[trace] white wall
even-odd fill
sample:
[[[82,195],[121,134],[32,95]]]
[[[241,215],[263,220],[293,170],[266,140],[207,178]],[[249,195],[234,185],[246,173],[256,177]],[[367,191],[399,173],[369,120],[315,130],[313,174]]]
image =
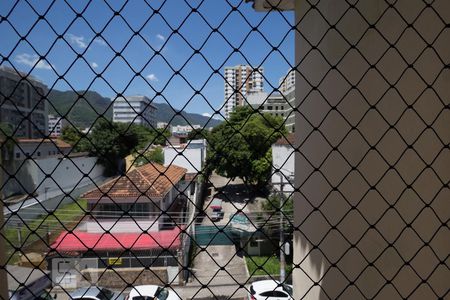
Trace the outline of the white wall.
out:
[[[95,219],[84,222],[78,229],[86,231],[90,233],[104,233],[105,231],[109,231],[115,233],[140,233],[145,230],[150,231],[159,231],[159,221],[155,220],[149,220],[127,219],[123,218],[119,220],[113,220]]]
[[[278,145],[274,144],[272,147],[272,163],[273,167],[272,172],[272,185],[274,190],[280,191],[281,184],[281,180],[283,180],[283,191],[290,194],[294,191],[293,181],[289,182],[289,178],[293,178],[294,172],[295,162],[295,158],[294,151],[293,147],[286,145]],[[275,172],[275,168],[279,168],[282,172]]]
[[[91,183],[102,176],[104,167],[97,163],[97,157],[73,157],[65,159],[54,157],[41,159],[27,160],[23,162],[15,162],[14,168],[17,172],[16,178],[18,182],[14,180],[9,180],[5,187],[6,194],[23,193],[25,188],[25,193],[37,193],[44,196],[46,190],[48,194],[55,191],[69,190],[75,187],[81,187]],[[89,177],[83,177],[85,173]],[[50,177],[46,178],[47,173]]]
[[[182,148],[164,147],[164,166],[172,165],[176,165],[188,169],[187,173],[196,173],[202,170],[203,166],[203,163],[205,159],[205,148]],[[178,153],[182,153],[179,156]]]

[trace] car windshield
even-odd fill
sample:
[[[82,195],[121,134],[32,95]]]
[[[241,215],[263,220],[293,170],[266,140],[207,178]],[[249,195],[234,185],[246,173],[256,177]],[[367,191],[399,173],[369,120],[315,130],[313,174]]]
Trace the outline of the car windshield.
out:
[[[158,300],[166,300],[168,298],[169,292],[166,288],[158,288],[158,290],[157,290],[155,295]]]
[[[97,296],[98,299],[103,300],[108,300],[113,298],[114,294],[113,292],[107,289],[103,288],[103,290],[102,288]]]

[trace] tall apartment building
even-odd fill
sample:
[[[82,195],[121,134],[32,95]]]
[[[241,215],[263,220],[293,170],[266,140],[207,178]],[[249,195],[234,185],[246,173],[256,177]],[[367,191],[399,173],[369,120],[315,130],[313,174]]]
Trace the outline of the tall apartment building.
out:
[[[114,99],[113,108],[113,122],[132,123],[145,126],[150,127],[156,128],[157,124],[156,119],[156,112],[157,108],[153,105],[148,97],[144,96],[127,96],[123,97],[118,97]]]
[[[225,118],[229,118],[231,112],[235,110],[236,106],[241,106],[245,105],[245,98],[248,93],[263,92],[263,68],[259,68],[256,70],[250,66],[246,65],[239,65],[234,67],[225,67],[225,71],[224,75],[225,79],[225,97],[224,112]]]
[[[48,121],[47,116],[48,112],[47,102],[45,98],[49,88],[40,81],[33,77],[24,73],[17,73],[14,69],[2,66],[0,69],[0,122],[9,124],[15,133],[15,137],[22,138],[41,138],[48,135]]]
[[[281,78],[280,77],[279,84],[280,88],[279,88],[281,93],[288,93],[290,90],[295,88],[295,70],[289,70],[286,76]]]

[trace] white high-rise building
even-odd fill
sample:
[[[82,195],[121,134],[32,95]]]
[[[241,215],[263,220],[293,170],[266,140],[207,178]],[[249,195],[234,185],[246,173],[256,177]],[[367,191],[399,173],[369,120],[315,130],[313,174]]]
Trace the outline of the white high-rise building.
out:
[[[148,97],[144,96],[127,96],[123,97],[118,97],[114,99],[113,108],[113,122],[130,123],[156,128],[157,123],[156,120],[156,107],[152,105],[151,101]]]
[[[64,119],[60,117],[53,115],[49,114],[48,117],[48,131],[51,136],[55,136],[56,137],[60,136],[62,132],[62,128],[64,125]]]
[[[279,88],[281,93],[285,94],[289,92],[290,90],[295,88],[295,70],[289,70],[286,76],[281,78],[280,77],[279,84],[280,88]]]
[[[263,91],[263,68],[259,68],[255,69],[247,65],[239,65],[232,67],[225,67],[224,78],[225,76],[225,97],[224,112],[225,118],[229,118],[231,112],[235,110],[236,106],[243,106],[245,103],[245,96],[250,93],[261,92]]]

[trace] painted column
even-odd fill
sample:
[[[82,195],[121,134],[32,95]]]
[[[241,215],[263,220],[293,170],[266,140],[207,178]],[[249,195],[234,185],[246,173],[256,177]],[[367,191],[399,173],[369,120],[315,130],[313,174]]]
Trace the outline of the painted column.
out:
[[[6,247],[6,242],[4,236],[4,216],[3,212],[4,208],[4,197],[3,192],[0,188],[0,224],[1,228],[0,237],[0,282],[3,284],[0,284],[0,299],[8,299],[9,297],[8,287],[6,266],[7,262]],[[3,149],[0,149],[0,166],[3,162],[3,158],[6,154],[3,151]],[[1,148],[6,148],[6,145],[3,145],[4,141],[3,137],[0,135],[0,142]],[[0,184],[3,184],[3,178],[4,174],[3,170],[0,170]]]
[[[293,277],[295,299],[434,299],[448,295],[450,273],[449,269],[450,237],[448,222],[450,215],[450,192],[448,184],[450,179],[450,32],[450,1],[393,1],[375,0],[345,1],[323,0],[319,1],[296,1],[296,63],[299,71],[296,77],[296,95],[297,107],[295,132],[298,151],[295,158],[295,181],[298,191],[295,195],[295,210],[294,261],[297,265]],[[356,3],[352,8],[349,3]]]

